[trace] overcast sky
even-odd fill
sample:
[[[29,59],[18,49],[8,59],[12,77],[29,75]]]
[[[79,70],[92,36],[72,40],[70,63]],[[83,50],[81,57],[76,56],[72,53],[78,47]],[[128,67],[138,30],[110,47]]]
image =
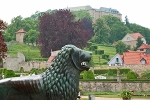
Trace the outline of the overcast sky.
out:
[[[12,18],[16,17],[20,15],[24,18],[27,17],[31,16],[33,14],[37,11],[41,11],[39,12],[45,11],[49,9],[53,10],[54,9],[60,9],[69,7],[84,6],[89,5],[93,8],[99,9],[101,7],[105,7],[109,8],[116,9],[122,14],[122,18],[124,22],[124,18],[127,14],[130,23],[135,23],[141,25],[145,27],[150,28],[150,9],[150,5],[149,0],[1,0],[0,3],[0,18],[10,24]]]

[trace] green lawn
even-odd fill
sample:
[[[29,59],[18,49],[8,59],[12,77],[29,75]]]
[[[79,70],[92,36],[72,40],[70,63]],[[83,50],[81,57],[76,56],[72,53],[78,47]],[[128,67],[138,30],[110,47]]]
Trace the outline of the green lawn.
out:
[[[8,48],[8,52],[6,52],[14,57],[17,57],[17,53],[20,52],[21,52],[25,55],[26,59],[26,60],[37,59],[42,59],[42,57],[41,57],[39,48],[35,46],[31,46],[26,44],[12,44],[7,46]],[[103,60],[101,55],[95,55],[95,53],[96,52],[92,51],[93,52],[92,54],[92,58],[95,66],[103,65],[107,65],[108,60],[104,59]],[[104,50],[104,54],[105,54],[109,55],[109,59],[110,59],[116,54],[115,49],[114,47],[109,47],[98,45],[98,50]],[[88,50],[88,49],[89,48],[85,49]],[[99,59],[100,56],[100,61]]]
[[[27,60],[34,59],[38,59],[42,58],[40,54],[40,51],[38,47],[34,46],[32,46],[24,44],[12,44],[7,46],[8,50],[7,53],[13,56],[13,57],[17,57],[17,53],[20,52],[22,52],[25,56]]]
[[[110,60],[102,59],[102,55],[96,55],[94,50],[93,52],[92,50],[92,58],[95,66],[106,65],[108,64],[106,63]],[[104,54],[109,55],[109,59],[111,59],[115,54],[116,56],[116,52],[114,47],[109,47],[98,45],[98,50],[104,50]],[[100,60],[99,61],[99,59],[100,59]]]

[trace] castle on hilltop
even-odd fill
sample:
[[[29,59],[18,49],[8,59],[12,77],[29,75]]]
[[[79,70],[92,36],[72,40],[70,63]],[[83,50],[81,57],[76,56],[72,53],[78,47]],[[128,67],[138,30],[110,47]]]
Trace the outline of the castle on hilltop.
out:
[[[85,10],[87,10],[90,14],[93,19],[93,22],[97,19],[103,16],[104,15],[112,15],[118,18],[122,21],[122,15],[118,10],[110,8],[102,7],[98,8],[100,9],[95,9],[88,5],[87,6],[83,6],[73,7],[69,7],[66,9],[70,9],[72,11]]]

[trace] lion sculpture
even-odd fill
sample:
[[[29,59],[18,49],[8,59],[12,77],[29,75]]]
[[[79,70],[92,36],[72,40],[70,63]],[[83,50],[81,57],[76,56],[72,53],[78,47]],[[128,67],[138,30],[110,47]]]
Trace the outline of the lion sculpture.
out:
[[[91,53],[87,51],[82,50],[73,45],[65,45],[60,51],[53,61],[50,67],[43,73],[39,75],[31,76],[16,77],[12,78],[8,78],[0,80],[0,100],[76,100],[79,90],[79,76],[82,71],[87,70],[91,67],[88,67],[85,62],[89,62],[91,58]]]

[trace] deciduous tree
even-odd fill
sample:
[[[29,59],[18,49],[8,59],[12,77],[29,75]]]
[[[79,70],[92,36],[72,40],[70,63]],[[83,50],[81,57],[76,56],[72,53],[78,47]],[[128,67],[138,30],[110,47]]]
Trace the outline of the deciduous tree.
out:
[[[1,19],[0,22],[0,66],[1,68],[2,58],[5,58],[6,55],[5,54],[7,51],[7,46],[4,42],[3,35],[2,36],[2,31],[7,28],[3,21]]]
[[[39,35],[38,42],[40,46],[41,51],[41,55],[44,57],[49,57],[51,49],[53,50],[57,50],[61,49],[61,47],[67,44],[72,44],[76,45],[76,46],[81,48],[86,46],[87,44],[88,37],[86,36],[89,34],[91,34],[90,31],[85,30],[84,28],[84,24],[80,21],[75,21],[75,15],[74,15],[68,10],[63,10],[61,9],[56,12],[51,14],[47,13],[46,13],[38,19],[40,20],[39,27],[40,33]]]

